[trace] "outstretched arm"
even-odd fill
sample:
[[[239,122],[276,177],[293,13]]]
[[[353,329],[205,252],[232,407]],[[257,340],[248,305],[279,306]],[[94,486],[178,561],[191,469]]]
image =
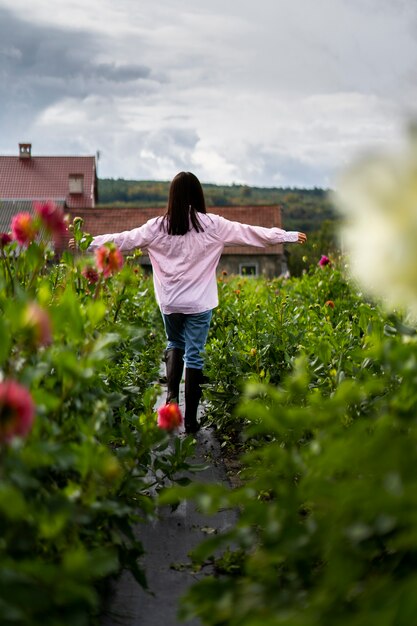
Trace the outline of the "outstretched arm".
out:
[[[223,242],[225,246],[240,245],[246,245],[264,248],[275,244],[284,243],[304,243],[307,238],[305,234],[297,231],[286,231],[276,227],[270,228],[245,224],[238,222],[228,220],[220,216],[216,216],[216,233],[219,239]]]
[[[106,243],[111,242],[115,243],[121,251],[129,251],[138,248],[146,248],[152,240],[153,234],[151,225],[147,222],[141,227],[119,233],[99,235],[94,238],[87,251],[92,251]],[[75,241],[72,237],[67,244],[70,249],[75,249],[76,245]]]

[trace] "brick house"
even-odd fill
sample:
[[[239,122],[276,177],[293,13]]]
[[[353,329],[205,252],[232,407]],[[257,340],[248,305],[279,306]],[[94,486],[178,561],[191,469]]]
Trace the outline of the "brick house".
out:
[[[22,211],[32,212],[33,202],[51,200],[60,206],[72,218],[79,216],[84,219],[84,229],[93,235],[123,231],[140,226],[151,218],[164,213],[164,208],[105,208],[97,206],[98,190],[95,156],[33,156],[31,143],[20,143],[18,156],[0,156],[0,232],[9,232],[13,216]],[[286,272],[287,268],[283,246],[279,244],[264,249],[243,246],[225,247],[219,266],[219,272],[226,271],[230,274],[263,275],[273,277]],[[216,213],[230,220],[255,225],[270,227],[281,227],[281,209],[277,204],[266,206],[236,206],[208,207],[208,212]],[[138,261],[144,266],[150,268],[149,258],[145,255]],[[58,248],[66,247],[65,237]]]
[[[93,209],[97,201],[97,181],[95,157],[91,156],[33,156],[31,143],[20,143],[18,156],[0,156],[0,232],[7,232],[10,228],[11,221],[14,215],[23,211],[32,212],[33,202],[51,200],[63,208],[65,212],[78,208]]]
[[[226,247],[218,267],[219,272],[226,271],[230,274],[263,275],[270,278],[281,275],[287,271],[285,256],[282,243],[268,248],[259,248],[244,246],[236,246]],[[103,208],[97,207],[93,209],[70,209],[71,220],[76,216],[84,218],[84,230],[93,235],[119,232],[140,226],[150,219],[165,212],[165,208],[135,208],[129,207],[119,208]],[[281,227],[281,211],[279,205],[269,205],[267,206],[234,206],[208,207],[207,211],[220,215],[230,220],[255,225],[270,227]],[[145,254],[138,261],[146,267],[150,267],[150,260]]]

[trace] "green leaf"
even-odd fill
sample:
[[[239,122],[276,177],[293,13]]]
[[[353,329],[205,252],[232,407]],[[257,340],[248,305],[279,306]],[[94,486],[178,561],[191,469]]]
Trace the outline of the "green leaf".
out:
[[[11,338],[10,331],[7,326],[6,321],[3,317],[0,317],[0,365],[3,365],[7,358],[8,358],[11,345]]]

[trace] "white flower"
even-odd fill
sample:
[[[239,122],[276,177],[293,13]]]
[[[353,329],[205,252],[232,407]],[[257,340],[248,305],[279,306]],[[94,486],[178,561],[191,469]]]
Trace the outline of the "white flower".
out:
[[[417,313],[417,134],[415,130],[410,132],[409,141],[399,153],[376,154],[360,161],[352,166],[342,177],[334,197],[336,206],[345,217],[341,232],[341,240],[344,251],[348,254],[351,275],[371,294],[384,302],[388,309],[404,309],[416,317]]]

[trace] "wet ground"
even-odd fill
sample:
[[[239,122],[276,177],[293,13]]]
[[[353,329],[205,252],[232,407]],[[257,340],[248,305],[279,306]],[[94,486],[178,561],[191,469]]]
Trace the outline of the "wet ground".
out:
[[[106,610],[101,622],[101,626],[176,626],[184,623],[190,626],[202,626],[198,619],[180,623],[177,617],[179,599],[196,580],[208,573],[194,573],[190,566],[189,552],[201,542],[209,533],[220,532],[232,526],[236,520],[236,514],[232,511],[221,511],[213,516],[204,516],[197,510],[192,502],[185,502],[174,511],[169,507],[160,510],[158,518],[151,523],[138,525],[135,531],[145,550],[145,555],[141,562],[145,570],[150,591],[143,590],[128,572],[123,572],[114,587],[113,594],[109,597]],[[196,479],[200,482],[229,484],[221,458],[219,445],[212,431],[207,429],[201,429],[196,436],[196,454],[193,463],[205,463],[209,468],[197,474]]]

